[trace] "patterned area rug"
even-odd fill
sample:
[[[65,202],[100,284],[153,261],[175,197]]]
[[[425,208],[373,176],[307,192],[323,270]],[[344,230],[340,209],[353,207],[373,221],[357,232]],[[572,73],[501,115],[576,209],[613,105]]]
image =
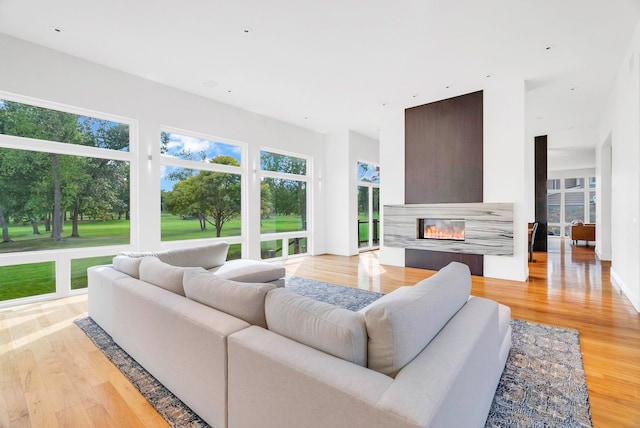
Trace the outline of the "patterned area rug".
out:
[[[577,331],[518,320],[512,320],[512,346],[505,369],[500,380],[485,428],[541,428],[546,427],[581,428],[592,427],[586,384]],[[154,378],[123,350],[90,318],[75,320],[78,325],[96,345],[132,383],[158,412],[174,427],[186,428],[209,427],[206,423]],[[352,310],[358,310],[379,298],[383,294],[295,277],[287,277],[286,287],[304,295]]]

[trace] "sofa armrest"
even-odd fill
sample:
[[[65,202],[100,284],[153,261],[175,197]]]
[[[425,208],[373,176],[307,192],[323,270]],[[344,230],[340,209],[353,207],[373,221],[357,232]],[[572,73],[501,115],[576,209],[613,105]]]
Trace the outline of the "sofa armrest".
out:
[[[121,279],[129,278],[129,276],[113,268],[112,265],[91,266],[87,271],[88,279],[88,315],[106,332],[110,335],[113,335],[114,312],[113,293],[114,282]]]
[[[115,281],[113,289],[114,318],[113,323],[113,339],[150,373],[214,428],[227,426],[226,416],[227,402],[227,339],[230,334],[248,327],[249,324],[237,318],[148,283],[130,277]]]
[[[498,302],[482,298],[474,297],[465,304],[421,353],[398,373],[392,385],[384,393],[379,402],[380,407],[405,416],[410,420],[418,422],[419,426],[468,427],[483,427],[491,405],[504,365],[499,356],[501,342],[499,330]]]

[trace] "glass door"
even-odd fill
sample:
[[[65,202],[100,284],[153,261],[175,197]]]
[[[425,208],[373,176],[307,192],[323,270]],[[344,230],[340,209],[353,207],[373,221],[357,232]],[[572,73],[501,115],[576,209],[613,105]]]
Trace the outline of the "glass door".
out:
[[[357,198],[358,218],[357,222],[358,246],[360,250],[367,250],[374,249],[379,247],[380,230],[380,191],[379,187],[380,181],[380,175],[378,166],[363,162],[358,162],[358,179]]]

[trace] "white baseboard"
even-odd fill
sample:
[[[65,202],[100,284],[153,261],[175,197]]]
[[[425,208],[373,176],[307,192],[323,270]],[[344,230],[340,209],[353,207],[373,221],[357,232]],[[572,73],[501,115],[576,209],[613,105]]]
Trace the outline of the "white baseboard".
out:
[[[634,307],[639,314],[640,312],[640,296],[634,296],[629,287],[624,282],[622,279],[612,267],[610,270],[610,275],[611,281],[614,285],[618,286]]]

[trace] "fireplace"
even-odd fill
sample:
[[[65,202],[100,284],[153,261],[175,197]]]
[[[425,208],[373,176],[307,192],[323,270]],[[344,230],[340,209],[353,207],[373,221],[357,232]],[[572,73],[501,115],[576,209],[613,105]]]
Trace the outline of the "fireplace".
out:
[[[443,240],[464,241],[465,239],[465,220],[461,219],[419,218],[417,220],[417,239],[424,239]]]

